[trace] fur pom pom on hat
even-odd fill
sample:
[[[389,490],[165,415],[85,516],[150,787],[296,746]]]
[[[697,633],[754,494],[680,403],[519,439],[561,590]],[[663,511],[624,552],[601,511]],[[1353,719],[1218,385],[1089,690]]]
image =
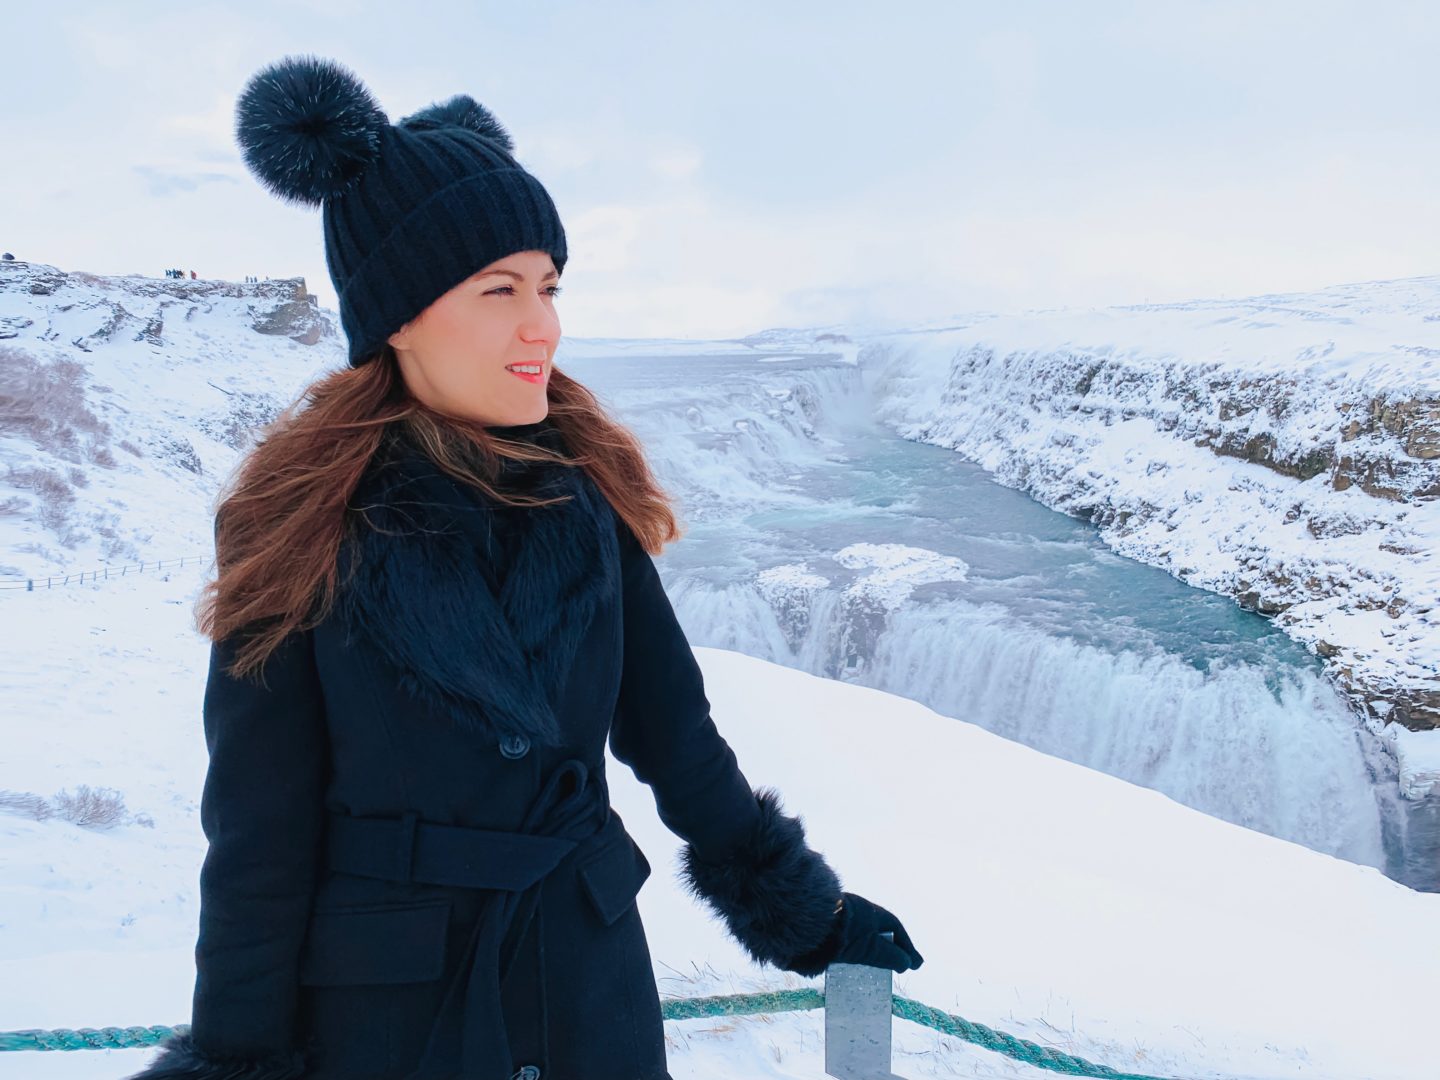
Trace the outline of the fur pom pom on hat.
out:
[[[253,75],[236,101],[235,135],[247,168],[269,192],[290,203],[321,208],[327,267],[336,290],[352,367],[373,359],[390,335],[418,315],[435,299],[490,263],[518,251],[546,251],[562,275],[567,256],[565,232],[547,190],[515,160],[512,136],[486,107],[463,93],[435,103],[393,124],[359,77],[337,62],[313,56],[291,56],[273,62]]]

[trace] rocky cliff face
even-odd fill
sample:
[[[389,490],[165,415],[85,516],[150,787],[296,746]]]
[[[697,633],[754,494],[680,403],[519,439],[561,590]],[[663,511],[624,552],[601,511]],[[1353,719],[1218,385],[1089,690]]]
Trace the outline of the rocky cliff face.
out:
[[[1376,559],[1337,572],[1320,560],[1305,564],[1279,558],[1269,543],[1234,545],[1235,572],[1207,582],[1232,594],[1242,606],[1271,617],[1293,611],[1304,622],[1303,606],[1341,602],[1355,612],[1378,611],[1392,622],[1379,628],[1380,637],[1420,642],[1439,630],[1432,581],[1405,574],[1407,562],[1428,563],[1434,554],[1404,524],[1410,509],[1440,497],[1440,391],[1416,390],[1376,394],[1352,383],[1287,374],[1252,377],[1215,372],[1136,371],[1123,362],[1094,363],[1069,395],[1056,387],[1073,412],[1109,426],[1117,420],[1149,419],[1161,431],[1222,457],[1236,458],[1296,481],[1292,499],[1272,504],[1281,524],[1302,526],[1320,552],[1326,541],[1369,537]],[[1440,728],[1440,685],[1383,679],[1382,713],[1414,730]],[[1315,652],[1330,661],[1335,679],[1368,715],[1381,717],[1370,705],[1378,688],[1365,677],[1374,662],[1357,671],[1345,643],[1300,628]],[[1083,509],[1094,521],[1123,536],[1169,510],[1107,496]],[[1330,492],[1357,491],[1377,501],[1375,506],[1317,498],[1313,479]],[[1302,438],[1285,426],[1290,415],[1306,416]],[[1196,571],[1181,567],[1182,576],[1196,577]],[[1374,588],[1383,573],[1389,584]]]
[[[1188,583],[1230,594],[1242,605],[1270,617],[1328,662],[1328,671],[1375,731],[1392,720],[1415,732],[1440,728],[1440,313],[1439,277],[1341,286],[1315,293],[1012,316],[976,316],[962,324],[874,338],[859,353],[882,414],[901,434],[954,448],[1047,504],[1094,521],[1118,552],[1165,567]]]

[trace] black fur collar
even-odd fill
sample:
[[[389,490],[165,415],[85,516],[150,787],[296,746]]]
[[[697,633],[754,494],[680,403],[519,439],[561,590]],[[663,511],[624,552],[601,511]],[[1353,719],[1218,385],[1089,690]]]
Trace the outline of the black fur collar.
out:
[[[531,509],[504,507],[444,473],[396,431],[388,436],[351,500],[352,529],[342,552],[337,610],[351,634],[364,636],[392,661],[402,688],[464,728],[494,739],[517,732],[544,746],[562,741],[554,709],[570,663],[598,604],[619,591],[619,555],[615,512],[581,467],[507,463],[507,483],[533,494],[569,493],[569,502]],[[557,431],[543,423],[514,433],[564,449]],[[345,580],[355,558],[354,578]]]

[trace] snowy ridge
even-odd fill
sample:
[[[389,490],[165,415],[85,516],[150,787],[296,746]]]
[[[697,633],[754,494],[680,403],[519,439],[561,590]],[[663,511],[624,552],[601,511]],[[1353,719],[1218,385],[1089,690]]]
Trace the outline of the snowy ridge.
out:
[[[1440,445],[1440,277],[1341,286],[1311,294],[976,318],[971,325],[873,337],[860,354],[861,367],[878,399],[880,418],[903,436],[955,449],[1048,505],[1094,520],[1118,552],[1164,567],[1188,583],[1222,592],[1275,620],[1329,663],[1333,676],[1376,727],[1392,719],[1417,732],[1440,725]],[[1412,771],[1408,785],[1415,794],[1423,780]]]
[[[31,577],[210,550],[212,536],[208,503],[259,425],[267,423],[327,365],[344,365],[345,357],[333,314],[318,308],[300,279],[253,283],[100,276],[18,261],[0,263],[0,364],[12,405],[0,438],[0,522],[4,539],[0,576]]]

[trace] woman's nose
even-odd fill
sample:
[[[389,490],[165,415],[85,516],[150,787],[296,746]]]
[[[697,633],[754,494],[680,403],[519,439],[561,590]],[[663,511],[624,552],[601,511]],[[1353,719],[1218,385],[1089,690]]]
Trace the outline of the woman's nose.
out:
[[[537,300],[538,310],[528,311],[520,326],[521,337],[529,341],[552,341],[559,336],[560,327],[558,315],[543,301]]]

